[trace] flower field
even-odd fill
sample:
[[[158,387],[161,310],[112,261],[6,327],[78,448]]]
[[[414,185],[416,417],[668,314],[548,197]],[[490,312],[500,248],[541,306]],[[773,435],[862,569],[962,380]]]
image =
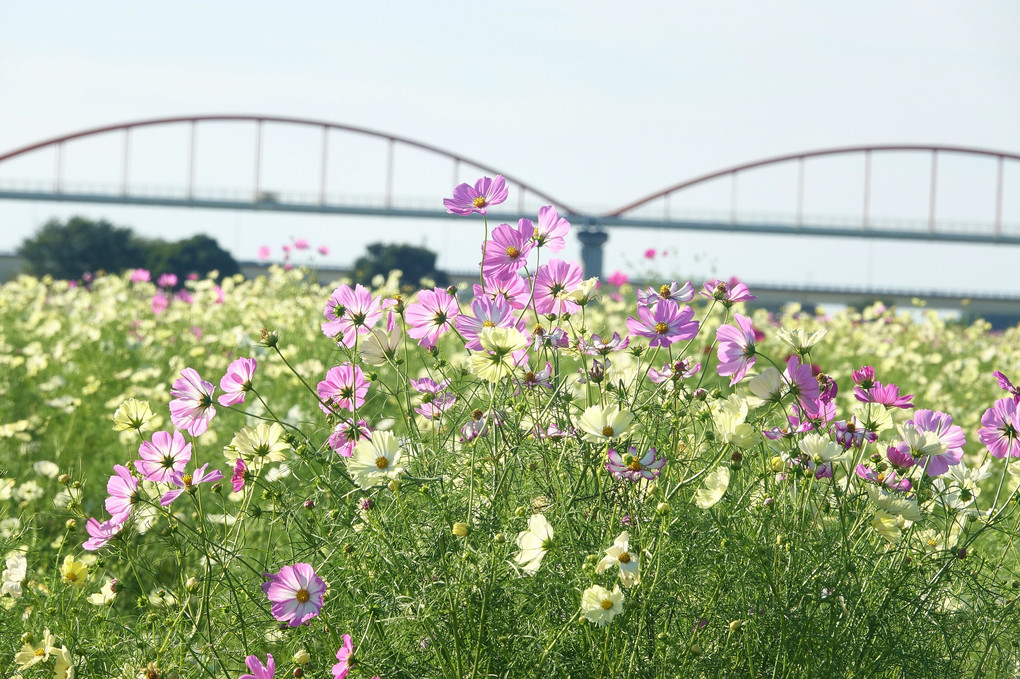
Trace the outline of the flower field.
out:
[[[100,276],[81,284],[24,277],[0,287],[0,656],[6,677],[158,677],[880,677],[1013,676],[1020,671],[1018,508],[1020,402],[1020,331],[991,332],[982,321],[969,327],[879,306],[824,317],[791,308],[778,317],[750,307],[755,293],[736,281],[661,281],[643,289],[586,279],[578,264],[557,258],[571,227],[549,207],[515,225],[489,225],[484,211],[508,197],[500,177],[458,187],[446,203],[484,243],[478,284],[447,290],[398,279],[320,287],[306,271],[277,269],[267,278],[153,282],[142,272]]]

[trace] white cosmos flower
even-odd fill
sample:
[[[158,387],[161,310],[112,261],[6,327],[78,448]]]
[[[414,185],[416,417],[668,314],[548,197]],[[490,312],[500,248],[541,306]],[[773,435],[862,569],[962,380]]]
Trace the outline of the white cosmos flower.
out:
[[[584,439],[595,443],[607,442],[615,438],[622,436],[633,421],[634,417],[630,411],[621,409],[615,405],[607,406],[595,405],[586,409],[577,422],[579,427],[585,434]]]
[[[115,583],[114,579],[106,578],[106,581],[99,592],[93,594],[88,597],[88,601],[92,604],[97,606],[101,606],[109,604],[113,602],[116,596],[114,589]]]
[[[397,477],[404,470],[399,466],[402,455],[397,439],[390,431],[375,431],[370,439],[361,438],[356,446],[352,457],[347,459],[347,468],[356,484],[362,488],[369,488],[378,484],[386,479]]]
[[[897,516],[881,510],[877,510],[872,523],[872,527],[890,543],[895,543],[899,541],[902,535],[902,530],[909,527],[910,523],[901,516]]]
[[[640,583],[639,557],[629,552],[629,533],[625,530],[616,539],[611,547],[606,550],[606,556],[601,559],[596,568],[596,573],[600,574],[615,565],[619,567],[619,579],[626,588]]]
[[[784,388],[784,384],[781,373],[775,367],[767,367],[762,372],[751,379],[748,383],[748,387],[753,395],[749,400],[749,404],[756,407],[765,403],[778,401]]]
[[[848,452],[840,446],[831,440],[819,434],[813,432],[806,435],[798,444],[801,451],[816,464],[822,464],[835,461],[840,460],[847,456]]]
[[[33,470],[38,474],[50,478],[56,478],[60,472],[58,465],[51,461],[40,460],[33,464]]]
[[[727,490],[730,478],[730,472],[729,467],[723,465],[718,467],[705,478],[704,487],[696,492],[694,502],[699,508],[707,509],[719,502]]]
[[[581,606],[583,615],[590,621],[601,627],[611,622],[613,618],[623,610],[624,596],[618,584],[611,593],[608,589],[598,585],[594,585],[583,592]]]
[[[809,335],[803,328],[797,328],[793,330],[789,330],[785,328],[780,328],[776,333],[776,337],[790,346],[797,352],[801,352],[813,346],[827,334],[827,329],[821,329],[814,332]]]
[[[923,516],[916,501],[908,498],[900,494],[890,493],[873,485],[869,485],[867,489],[870,500],[881,510],[890,514],[902,517],[909,522],[919,521]]]
[[[27,560],[23,553],[19,552],[14,552],[7,557],[5,561],[6,567],[1,576],[2,582],[0,585],[0,596],[9,595],[14,598],[20,598],[23,594],[23,584],[27,577]]]
[[[545,554],[552,545],[554,534],[553,530],[543,514],[537,513],[530,516],[528,530],[520,532],[517,539],[517,544],[520,550],[514,559],[526,574],[531,575],[537,571]]]

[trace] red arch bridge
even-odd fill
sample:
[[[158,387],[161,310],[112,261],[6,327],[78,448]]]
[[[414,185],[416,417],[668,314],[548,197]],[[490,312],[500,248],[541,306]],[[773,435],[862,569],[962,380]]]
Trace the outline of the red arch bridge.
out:
[[[553,204],[576,226],[586,272],[601,275],[603,246],[608,239],[607,228],[678,229],[725,232],[1020,245],[1020,228],[1003,223],[1005,169],[1020,167],[1020,154],[966,147],[899,144],[835,148],[778,156],[722,169],[683,181],[617,208],[600,212],[580,211],[506,172],[434,146],[391,134],[319,120],[271,116],[203,115],[142,120],[90,129],[37,142],[0,155],[0,171],[9,170],[30,157],[52,156],[49,176],[38,180],[0,179],[0,199],[290,212],[429,219],[450,219],[438,199],[415,202],[396,191],[395,182],[405,155],[425,156],[449,165],[451,185],[482,175],[502,174],[516,191],[516,205],[504,205],[491,213],[494,219],[517,219],[532,204]],[[878,155],[905,153],[926,154],[927,212],[911,220],[885,221],[872,215],[874,183],[871,161]],[[858,156],[858,172],[863,175],[859,214],[848,218],[828,219],[805,215],[805,178],[812,160],[836,156]],[[993,217],[981,223],[953,224],[939,218],[940,163],[953,156],[977,157],[991,164],[990,204],[984,207]],[[306,145],[314,146],[316,177],[300,191],[282,192],[267,184],[266,130],[282,126],[302,129]],[[242,150],[253,160],[249,187],[230,191],[209,188],[199,164],[199,141],[220,136],[224,124],[245,128]],[[783,165],[795,169],[795,199],[786,215],[751,218],[739,211],[739,178],[754,170]],[[181,184],[156,188],[140,184],[132,168],[140,163],[132,141],[154,129],[174,129],[178,136],[173,148],[181,158]],[[370,197],[334,193],[336,156],[352,157],[336,144],[340,137],[369,142],[363,153],[375,154],[375,186]],[[68,151],[95,138],[106,140],[97,162],[114,169],[115,179],[105,184],[75,181],[66,173]],[[719,180],[730,184],[728,209],[695,219],[670,207],[688,191]],[[355,164],[363,167],[366,158],[357,156]]]

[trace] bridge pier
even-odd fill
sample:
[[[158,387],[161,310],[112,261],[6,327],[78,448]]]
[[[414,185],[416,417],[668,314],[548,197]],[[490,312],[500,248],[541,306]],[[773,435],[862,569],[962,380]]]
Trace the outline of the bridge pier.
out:
[[[609,237],[604,228],[591,220],[576,233],[582,245],[581,252],[582,263],[585,277],[602,277],[603,247]]]

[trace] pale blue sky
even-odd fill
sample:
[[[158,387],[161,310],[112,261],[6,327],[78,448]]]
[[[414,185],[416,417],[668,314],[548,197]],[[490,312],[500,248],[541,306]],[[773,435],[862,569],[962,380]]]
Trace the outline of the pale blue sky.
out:
[[[612,207],[694,175],[758,158],[821,147],[894,142],[965,145],[1020,152],[1020,4],[1009,0],[969,3],[929,0],[895,2],[516,2],[466,6],[462,3],[240,2],[63,2],[29,3],[0,0],[0,151],[78,129],[141,118],[203,113],[254,113],[320,118],[419,139],[495,166],[585,210]],[[738,275],[749,280],[1008,291],[1016,288],[1016,249],[780,239],[613,231],[607,250],[607,271],[638,262],[642,249],[657,244],[673,251],[660,273]],[[48,217],[83,214],[133,226],[139,233],[175,237],[208,231],[239,257],[251,258],[260,244],[278,245],[296,236],[331,245],[334,262],[351,262],[370,240],[424,242],[441,253],[444,266],[465,270],[475,261],[480,231],[472,223],[405,223],[347,218],[2,202],[0,206],[0,250],[10,250]],[[971,161],[940,160],[940,217],[990,219],[994,167]],[[876,167],[873,215],[924,217],[927,201],[927,167],[925,158],[901,158]],[[285,131],[267,137],[265,187],[314,187],[319,163],[314,139]],[[245,132],[212,129],[200,135],[200,179],[211,186],[247,186],[251,175],[233,149],[247,150]],[[854,215],[860,206],[860,173],[839,164],[809,169],[807,211]],[[137,138],[132,165],[148,183],[182,183],[184,162],[179,138]],[[69,178],[116,182],[120,144],[95,142],[66,152]],[[788,212],[794,203],[791,175],[778,173],[741,182],[741,207]],[[448,176],[408,162],[397,182],[400,194],[439,201],[451,188]],[[0,169],[0,180],[48,177],[53,156]],[[1005,218],[1020,225],[1020,167],[1009,167]],[[349,190],[371,192],[371,185],[357,186],[356,175],[378,173],[380,157],[361,147]],[[719,207],[730,195],[726,187],[691,197],[691,206]]]

